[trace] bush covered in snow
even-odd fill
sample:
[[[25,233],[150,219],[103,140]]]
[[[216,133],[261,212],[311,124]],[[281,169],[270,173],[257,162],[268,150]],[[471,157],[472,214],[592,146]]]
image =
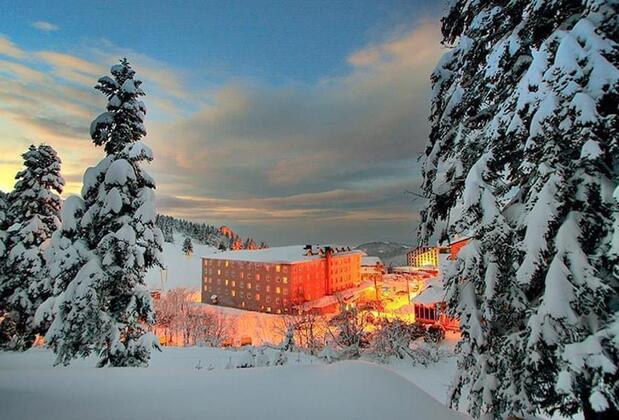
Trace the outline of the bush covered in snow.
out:
[[[417,323],[410,323],[400,319],[395,319],[383,318],[378,321],[370,336],[370,345],[366,352],[372,357],[380,361],[385,362],[392,357],[403,359],[411,357],[411,344],[413,342],[426,334],[426,329],[421,325]]]

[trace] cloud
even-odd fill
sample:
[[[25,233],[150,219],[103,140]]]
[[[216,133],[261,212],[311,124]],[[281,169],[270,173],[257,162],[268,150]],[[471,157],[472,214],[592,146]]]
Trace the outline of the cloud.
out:
[[[4,60],[0,54],[0,132],[3,156],[18,156],[32,143],[46,142],[55,147],[63,157],[63,172],[66,176],[80,179],[86,167],[94,164],[101,156],[101,152],[94,149],[89,137],[89,126],[92,119],[105,110],[106,99],[93,88],[100,76],[108,74],[110,65],[115,64],[119,57],[126,56],[132,59],[131,51],[125,50],[123,55],[114,55],[106,50],[82,47],[77,53],[50,51],[29,51],[21,49],[7,38],[0,36],[0,53],[11,59]],[[148,89],[149,114],[173,114],[180,105],[169,99],[172,95],[166,92],[169,86],[182,86],[170,66],[158,64],[156,60],[146,58],[139,54],[134,54],[137,58],[133,63]],[[0,189],[10,189],[13,184],[13,176],[20,166],[3,164],[0,170]],[[79,182],[73,182],[66,187],[69,193],[79,192]],[[115,50],[114,46],[103,43],[110,50]],[[147,74],[156,74],[154,81]]]
[[[423,24],[397,38],[368,48],[379,53],[380,59],[367,60],[361,69],[355,64],[348,75],[324,79],[314,86],[273,87],[242,82],[230,83],[212,92],[213,101],[189,117],[157,128],[151,137],[166,169],[171,172],[186,172],[197,191],[213,186],[201,187],[201,180],[210,180],[207,185],[225,185],[242,194],[268,194],[312,191],[327,184],[349,181],[349,176],[369,167],[379,169],[400,161],[413,159],[422,151],[426,141],[428,129],[429,74],[440,53],[438,26]],[[350,55],[357,56],[367,50],[361,50]]]
[[[82,171],[100,158],[89,139],[87,129],[91,120],[104,109],[105,100],[91,88],[119,56],[128,56],[145,82],[148,141],[156,154],[151,170],[157,181],[157,210],[181,217],[230,225],[241,233],[278,244],[294,241],[333,241],[353,243],[370,239],[394,239],[411,243],[416,215],[415,205],[405,191],[417,189],[420,181],[416,160],[426,143],[430,72],[441,53],[439,25],[421,22],[384,40],[374,42],[341,58],[350,65],[346,74],[328,75],[315,84],[271,85],[238,77],[206,91],[188,88],[190,73],[105,41],[97,41],[97,48],[87,47],[72,53],[53,51],[23,51],[5,38],[0,38],[0,51],[12,51],[13,64],[0,70],[0,126],[18,127],[4,148],[17,156],[30,142],[44,140],[58,148],[64,162],[63,171],[70,181],[67,192],[78,192]]]
[[[49,32],[56,31],[60,29],[60,27],[54,24],[44,21],[36,21],[31,24],[31,26],[34,27],[34,28],[45,32]]]
[[[20,49],[7,38],[1,35],[0,36],[0,55],[4,55],[9,57],[18,58],[23,58],[26,54]]]
[[[267,234],[266,238],[275,243],[283,243],[294,236],[280,226],[299,231],[297,237],[327,237],[346,228],[350,238],[393,238],[412,243],[417,203],[405,194],[407,190],[418,190],[420,181],[416,160],[427,142],[431,72],[441,53],[439,25],[422,22],[411,29],[353,52],[344,59],[351,65],[348,74],[326,77],[314,85],[271,86],[253,82],[235,80],[209,92],[210,101],[196,113],[168,124],[156,124],[149,137],[156,153],[154,168],[159,180],[183,174],[178,185],[183,194],[166,187],[165,193],[180,199],[175,203],[169,198],[158,203],[161,209],[187,218],[226,222],[251,231],[251,227]],[[364,232],[353,232],[354,223]]]

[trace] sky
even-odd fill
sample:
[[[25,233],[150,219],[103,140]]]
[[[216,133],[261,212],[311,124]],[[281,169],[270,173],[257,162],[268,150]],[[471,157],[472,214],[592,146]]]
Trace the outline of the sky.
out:
[[[149,170],[157,182],[156,205],[160,213],[230,227],[238,233],[273,245],[331,242],[354,245],[370,241],[414,242],[420,202],[409,192],[420,192],[419,157],[427,141],[431,71],[445,50],[440,44],[440,17],[446,7],[443,1],[338,1],[57,1],[51,8],[48,1],[0,1],[0,190],[10,191],[22,162],[20,156],[31,143],[47,143],[57,149],[62,159],[66,188],[63,196],[79,193],[84,171],[103,157],[103,150],[94,146],[87,133],[91,121],[105,109],[106,99],[92,87],[122,57],[128,57],[145,89],[147,141],[156,155]]]

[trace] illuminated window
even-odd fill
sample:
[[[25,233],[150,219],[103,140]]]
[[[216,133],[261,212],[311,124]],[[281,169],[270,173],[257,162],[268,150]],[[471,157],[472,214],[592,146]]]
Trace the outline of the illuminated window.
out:
[[[205,292],[208,291],[208,288],[206,284],[204,286],[204,290]]]
[[[235,281],[233,281],[235,280],[231,281],[231,286],[234,287],[235,287]]]
[[[276,265],[276,272],[280,272],[281,268],[280,265]]]
[[[228,267],[229,265],[229,261],[225,261],[225,267]]]
[[[287,277],[283,277],[282,280],[284,284],[287,284],[288,283],[288,279]]]
[[[267,285],[266,287],[266,291],[267,293],[270,292],[270,285]]]
[[[255,299],[256,301],[260,301],[260,294],[258,293],[255,294]]]
[[[241,307],[245,307],[245,302],[243,302],[245,301],[241,302]]]
[[[225,281],[225,285],[228,286],[229,285],[229,281],[227,278]]]
[[[203,260],[204,266],[207,266],[208,264],[208,260]]]
[[[221,271],[219,268],[217,271],[218,276],[219,275],[221,275]]]
[[[247,289],[251,289],[251,283],[247,283]]]
[[[232,290],[231,293],[233,297],[236,296],[236,291],[234,290]]]
[[[266,310],[267,312],[271,312],[271,307],[267,307]]]
[[[240,272],[240,278],[243,279],[244,277],[244,272]]]
[[[281,291],[280,287],[276,287],[276,293],[279,294],[281,293]]]
[[[255,278],[258,282],[260,279],[260,274],[256,274],[255,277]]]
[[[281,309],[277,309],[277,313],[280,314],[281,314]]]

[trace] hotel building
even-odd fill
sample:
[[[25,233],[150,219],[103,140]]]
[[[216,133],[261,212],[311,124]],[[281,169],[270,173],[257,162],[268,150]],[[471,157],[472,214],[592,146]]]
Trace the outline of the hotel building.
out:
[[[348,247],[299,245],[255,250],[227,251],[203,257],[201,298],[203,303],[215,304],[242,309],[279,314],[290,313],[294,306],[345,290],[359,285],[362,251],[352,250]]]

